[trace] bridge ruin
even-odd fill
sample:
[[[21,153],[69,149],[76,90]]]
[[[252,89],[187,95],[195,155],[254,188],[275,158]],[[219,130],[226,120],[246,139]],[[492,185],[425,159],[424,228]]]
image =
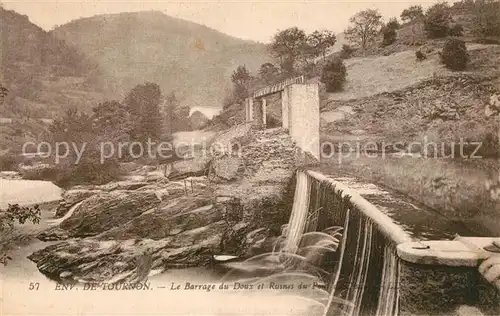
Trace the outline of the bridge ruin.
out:
[[[304,75],[286,80],[277,84],[263,88],[254,92],[252,96],[246,99],[245,104],[245,112],[246,122],[251,122],[262,128],[275,127],[282,127],[288,130],[288,133],[301,149],[309,153],[320,161],[319,124],[319,91],[318,84],[309,84],[305,83]],[[278,114],[279,118],[278,126],[270,126],[270,117],[268,111],[271,97]]]

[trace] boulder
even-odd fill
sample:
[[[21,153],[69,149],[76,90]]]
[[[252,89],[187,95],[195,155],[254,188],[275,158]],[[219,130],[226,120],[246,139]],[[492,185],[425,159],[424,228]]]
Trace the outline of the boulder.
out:
[[[140,269],[146,269],[146,273],[152,269],[164,269],[205,265],[211,262],[213,254],[220,252],[221,237],[225,224],[222,220],[206,226],[183,232],[176,236],[159,240],[146,239],[142,240],[131,239],[118,241],[112,240],[103,241],[92,238],[87,238],[80,240],[71,240],[47,247],[31,254],[28,258],[37,264],[37,268],[45,275],[54,280],[59,281],[64,277],[66,282],[70,279],[82,282],[115,282],[124,281],[129,282],[136,279],[140,263],[138,259],[142,254],[147,253],[151,258],[148,266]]]
[[[210,158],[208,154],[204,152],[195,155],[194,157],[173,162],[170,173],[167,177],[171,180],[183,179],[184,178],[196,176],[204,176],[207,172],[208,163],[210,162]]]
[[[132,191],[145,186],[148,185],[148,182],[144,182],[140,181],[139,182],[135,181],[119,181],[117,182],[113,182],[103,185],[102,185],[97,188],[103,191],[104,191],[125,190],[130,190]]]
[[[121,226],[116,227],[108,231],[103,233],[96,238],[103,240],[109,240],[107,239],[119,240],[135,238],[147,238],[156,240],[179,235],[186,231],[209,225],[222,219],[219,210],[215,208],[209,195],[201,193],[193,196],[184,196],[167,201],[158,207],[135,218]]]
[[[226,155],[220,158],[214,159],[212,161],[209,177],[211,181],[223,181],[236,180],[237,176],[238,176],[238,172],[242,166],[242,158]]]
[[[64,192],[62,196],[62,200],[56,210],[55,217],[58,218],[63,217],[69,210],[73,205],[82,201],[87,198],[103,192],[101,190],[87,189],[72,189]]]
[[[107,193],[101,193],[87,198],[70,217],[66,219],[60,224],[60,228],[67,231],[70,237],[80,237],[93,236],[118,226],[122,225],[146,211],[157,206],[161,202],[153,192],[133,192],[114,191]]]
[[[205,127],[209,121],[208,117],[201,112],[199,111],[194,111],[189,117],[191,129],[196,130],[197,130],[201,129]]]

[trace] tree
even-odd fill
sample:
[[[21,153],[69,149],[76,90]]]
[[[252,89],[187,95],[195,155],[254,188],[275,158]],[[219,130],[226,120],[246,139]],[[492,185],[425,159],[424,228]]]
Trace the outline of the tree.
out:
[[[167,135],[172,135],[173,131],[173,127],[175,118],[174,116],[175,110],[179,105],[180,104],[176,96],[175,92],[171,92],[165,99],[166,125],[165,131]]]
[[[474,5],[473,14],[474,14],[473,25],[473,29],[475,34],[479,36],[487,37],[491,37],[500,36],[500,1],[496,0],[492,1],[484,0],[477,0]]]
[[[63,116],[55,118],[51,125],[49,126],[49,130],[53,142],[64,142],[62,141],[80,143],[87,142],[95,137],[92,128],[92,118],[84,112],[78,111],[76,108],[72,107],[66,110]]]
[[[387,46],[392,44],[396,41],[397,35],[396,30],[392,28],[385,26],[382,31],[383,35],[383,39],[382,46]]]
[[[464,41],[456,38],[451,38],[446,42],[440,55],[442,63],[448,68],[454,70],[464,70],[466,67],[469,59],[466,46]]]
[[[149,139],[158,140],[161,135],[161,118],[159,105],[161,100],[161,89],[156,83],[147,82],[144,84],[138,84],[128,93],[125,99],[124,104],[129,114],[132,123],[131,136],[134,140],[145,142]]]
[[[345,59],[347,59],[351,57],[355,51],[356,50],[347,44],[343,44],[340,53],[340,58]]]
[[[343,85],[346,80],[347,71],[342,59],[338,58],[334,58],[336,59],[331,60],[326,64],[322,70],[320,81],[325,84],[327,92],[334,92],[342,89]]]
[[[306,33],[302,30],[296,27],[292,27],[285,30],[281,31],[274,35],[270,48],[274,56],[279,59],[280,65],[285,72],[289,73],[293,73],[295,68],[295,64],[298,58],[303,51],[307,41]]]
[[[17,222],[20,224],[24,224],[27,220],[35,224],[39,224],[41,217],[41,211],[38,204],[31,207],[21,207],[17,204],[9,204],[6,211],[0,209],[0,234],[3,238],[7,232],[13,231],[15,222]],[[0,249],[0,261],[3,265],[7,265],[8,260],[12,259],[4,249]]]
[[[356,13],[350,20],[349,20],[351,24],[344,33],[345,33],[346,39],[353,43],[357,44],[365,51],[375,40],[383,24],[381,20],[381,16],[378,10],[369,9]]]
[[[411,6],[407,9],[403,10],[403,11],[400,16],[402,20],[402,21],[407,22],[407,21],[411,22],[412,21],[420,18],[424,16],[422,6],[418,5],[413,5],[415,6]]]
[[[386,25],[386,28],[388,28],[396,30],[400,28],[400,25],[397,19],[398,18],[393,17],[393,19],[392,17]]]
[[[237,100],[242,101],[248,97],[249,86],[251,82],[252,78],[250,73],[244,64],[243,66],[238,66],[236,70],[234,70],[232,74],[231,79],[234,85],[234,93]]]
[[[271,63],[266,63],[262,64],[259,70],[259,74],[262,79],[267,83],[265,84],[270,84],[274,82],[278,76],[279,74],[279,69],[276,67]]]
[[[128,113],[126,109],[123,105],[116,101],[106,101],[101,103],[96,107],[92,109],[93,113],[92,118],[92,124],[94,132],[107,137],[111,137],[111,135],[115,135],[128,134],[130,131],[130,124],[129,117]]]
[[[448,32],[450,36],[454,36],[459,37],[463,36],[464,29],[462,25],[460,24],[456,24],[451,27],[450,26],[449,32]]]
[[[424,28],[429,38],[435,38],[446,37],[449,33],[449,25],[451,21],[451,16],[450,9],[447,3],[437,3],[428,9],[425,16],[424,24]]]
[[[325,60],[326,51],[331,47],[335,45],[336,41],[336,37],[334,33],[328,30],[323,30],[319,31],[317,30],[307,36],[307,40],[308,46],[312,48],[313,55],[316,57],[321,55]]]

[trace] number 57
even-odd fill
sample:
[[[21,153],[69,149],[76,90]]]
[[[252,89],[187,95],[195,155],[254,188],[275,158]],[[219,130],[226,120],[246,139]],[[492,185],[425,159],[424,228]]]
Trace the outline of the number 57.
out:
[[[38,290],[39,288],[39,282],[35,282],[35,283],[30,282],[29,286],[29,290]]]

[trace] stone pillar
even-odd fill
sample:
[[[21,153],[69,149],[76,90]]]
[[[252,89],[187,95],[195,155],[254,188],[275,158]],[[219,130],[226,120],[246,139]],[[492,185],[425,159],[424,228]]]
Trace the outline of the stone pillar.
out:
[[[292,138],[302,150],[308,152],[317,159],[320,160],[319,125],[319,91],[317,84],[294,84],[286,87],[283,92],[282,96],[283,118],[283,127],[286,127],[286,120],[288,124],[289,133]],[[287,111],[288,115],[285,114]]]
[[[263,98],[261,99],[262,113],[262,117],[263,127],[266,128],[267,122],[267,103],[265,98]]]
[[[286,88],[281,92],[282,108],[282,127],[286,129],[290,128],[289,127],[289,110],[288,112],[289,106],[289,102],[288,91]]]
[[[245,118],[246,122],[249,122],[253,120],[253,98],[247,98],[245,101]]]

